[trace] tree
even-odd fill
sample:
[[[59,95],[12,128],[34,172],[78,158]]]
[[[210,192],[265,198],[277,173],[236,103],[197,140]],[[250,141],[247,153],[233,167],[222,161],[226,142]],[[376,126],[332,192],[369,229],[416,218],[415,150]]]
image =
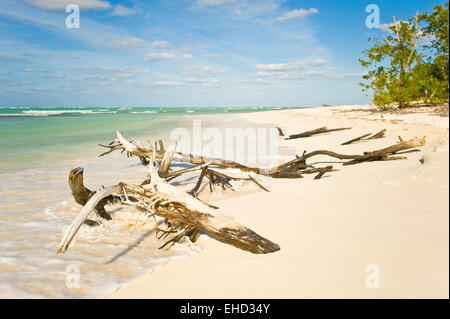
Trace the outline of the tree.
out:
[[[401,107],[406,107],[410,101],[422,100],[435,103],[449,100],[448,70],[449,39],[448,32],[449,28],[448,13],[449,8],[448,3],[444,6],[435,6],[431,14],[421,14],[417,12],[415,16],[407,21],[397,21],[394,16],[393,23],[389,28],[390,35],[381,39],[368,39],[372,44],[371,48],[363,51],[365,58],[359,60],[362,66],[368,70],[367,74],[362,77],[368,83],[361,83],[364,92],[373,92],[373,102],[377,105],[388,105],[396,102]]]
[[[433,102],[441,102],[449,99],[449,80],[448,76],[449,72],[449,3],[445,3],[445,7],[440,6],[435,6],[431,14],[423,14],[419,16],[419,20],[428,24],[424,27],[424,32],[428,42],[423,48],[431,50],[430,54],[427,58],[426,64],[418,65],[416,71],[420,77],[417,82],[419,83],[419,90],[424,91],[425,98]]]
[[[400,107],[406,106],[408,102],[414,100],[416,97],[412,88],[412,82],[413,78],[411,72],[412,67],[420,61],[421,57],[416,48],[417,40],[421,31],[419,27],[419,16],[417,12],[415,17],[407,22],[402,21],[397,22],[394,15],[394,22],[389,28],[392,34],[387,37],[383,36],[383,40],[369,38],[373,43],[373,47],[363,52],[367,59],[358,59],[362,66],[369,69],[367,75],[363,75],[363,79],[368,80],[369,84],[360,83],[363,87],[363,91],[374,90],[374,103],[377,105],[385,105],[397,102]]]

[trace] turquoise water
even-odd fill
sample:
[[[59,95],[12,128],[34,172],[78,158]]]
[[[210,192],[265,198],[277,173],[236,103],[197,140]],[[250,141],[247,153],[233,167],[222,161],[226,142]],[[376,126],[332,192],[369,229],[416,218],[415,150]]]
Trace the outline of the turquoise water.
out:
[[[97,154],[101,151],[97,143],[109,143],[115,136],[115,131],[120,130],[127,136],[151,138],[157,136],[161,138],[165,137],[170,129],[179,126],[193,115],[202,115],[222,113],[234,113],[253,112],[277,109],[278,108],[238,108],[234,107],[226,108],[205,107],[193,108],[168,108],[164,107],[140,108],[44,108],[0,107],[0,172],[12,172],[42,165],[56,160],[82,157]]]

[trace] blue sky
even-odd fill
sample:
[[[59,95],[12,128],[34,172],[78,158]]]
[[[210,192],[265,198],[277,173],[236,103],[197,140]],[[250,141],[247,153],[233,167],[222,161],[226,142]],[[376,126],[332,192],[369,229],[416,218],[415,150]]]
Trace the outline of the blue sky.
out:
[[[99,106],[103,107],[128,106],[303,106],[326,104],[346,104],[369,103],[370,99],[364,96],[358,84],[364,71],[357,60],[368,46],[367,37],[382,35],[383,29],[368,29],[365,24],[367,5],[373,3],[379,5],[381,24],[391,23],[393,14],[401,21],[415,15],[416,10],[427,12],[444,1],[411,0],[406,1],[358,1],[208,0],[123,1],[113,0],[1,0],[0,5],[0,106]],[[80,28],[68,29],[64,23],[68,14],[64,10],[69,2],[80,6]]]

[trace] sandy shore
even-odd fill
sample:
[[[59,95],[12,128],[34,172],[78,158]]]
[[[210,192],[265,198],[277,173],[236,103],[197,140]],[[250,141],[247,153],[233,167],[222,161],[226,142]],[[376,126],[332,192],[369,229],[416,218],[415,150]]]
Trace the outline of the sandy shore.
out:
[[[280,245],[281,251],[267,255],[253,255],[204,236],[197,243],[202,249],[197,255],[175,260],[120,288],[110,298],[379,298],[449,298],[449,170],[449,143],[448,118],[423,114],[385,114],[368,112],[367,107],[344,106],[300,110],[284,110],[238,115],[253,122],[278,125],[292,134],[323,126],[331,128],[352,126],[351,130],[280,142],[280,146],[294,147],[299,152],[326,149],[349,154],[355,154],[382,148],[394,144],[400,135],[405,139],[427,136],[427,145],[416,152],[407,153],[408,160],[367,163],[343,167],[340,162],[328,157],[315,157],[314,162],[331,163],[338,170],[317,181],[311,176],[302,179],[290,180],[263,179],[270,189],[270,193],[260,192],[217,202],[224,213]],[[342,146],[341,143],[366,133],[374,133],[384,128],[388,130],[385,138]],[[379,271],[379,288],[366,288],[366,277],[375,274],[366,272],[368,265],[375,265]]]

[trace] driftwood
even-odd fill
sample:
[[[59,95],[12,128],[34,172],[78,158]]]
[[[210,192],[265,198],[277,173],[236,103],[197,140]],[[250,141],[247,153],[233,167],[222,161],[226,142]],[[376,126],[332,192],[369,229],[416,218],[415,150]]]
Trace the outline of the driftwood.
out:
[[[183,154],[179,152],[174,152],[171,160],[195,165],[212,166],[217,166],[223,168],[232,168],[240,170],[243,172],[252,172],[261,175],[272,177],[300,178],[302,171],[313,167],[307,164],[306,160],[314,156],[325,155],[342,160],[351,160],[351,162],[344,163],[344,165],[380,160],[386,160],[393,153],[404,150],[425,145],[425,137],[420,139],[416,138],[409,141],[404,141],[399,137],[400,143],[388,147],[380,150],[353,155],[340,154],[332,151],[324,150],[319,150],[308,153],[304,152],[303,156],[298,156],[292,160],[272,168],[252,167],[235,162],[221,159],[199,156],[195,156],[191,154]],[[127,153],[127,156],[136,156],[140,158],[142,162],[148,161],[155,154],[155,159],[163,159],[165,151],[152,146],[148,148],[136,145],[125,139],[121,133],[117,131],[117,139],[107,146],[99,145],[111,149],[99,156],[103,156],[116,150]],[[169,176],[180,176],[186,172],[199,169],[200,168],[190,168],[183,170],[169,172]],[[294,174],[290,173],[297,172]]]
[[[150,143],[148,147],[143,147],[139,142],[139,145],[127,140],[120,132],[116,132],[117,138],[107,145],[98,144],[99,146],[110,149],[108,151],[99,155],[100,157],[109,154],[114,151],[126,152],[127,156],[135,156],[139,158],[144,166],[148,164],[151,157],[155,154],[156,159],[162,159],[165,153],[164,149],[158,148]],[[174,152],[172,159],[174,161],[196,165],[211,166],[217,166],[223,168],[237,169],[246,172],[251,172],[262,175],[271,176],[271,174],[280,173],[277,168],[272,169],[248,166],[232,161],[216,158],[212,158],[188,154],[184,154],[180,152]],[[170,178],[178,177],[185,173],[189,172],[193,170],[198,170],[198,168],[189,168],[168,173]],[[297,170],[300,167],[296,167]],[[286,171],[289,168],[285,168]]]
[[[148,176],[138,185],[123,183],[104,188],[96,192],[91,191],[83,185],[83,168],[72,169],[69,175],[69,184],[76,202],[84,206],[63,237],[58,250],[59,254],[65,252],[83,223],[86,223],[88,217],[93,210],[102,218],[111,219],[105,210],[105,204],[114,203],[132,205],[145,212],[149,216],[158,216],[165,219],[166,229],[156,228],[160,238],[170,237],[161,248],[178,242],[183,238],[188,237],[195,243],[199,233],[203,232],[218,240],[255,254],[264,254],[274,252],[280,249],[278,245],[267,239],[262,237],[250,229],[221,214],[219,208],[203,202],[197,198],[198,193],[203,180],[208,179],[211,192],[216,185],[224,189],[232,189],[230,180],[244,180],[254,183],[264,190],[269,191],[256,178],[257,174],[277,178],[302,178],[304,174],[316,174],[315,179],[321,179],[326,173],[336,171],[333,166],[315,167],[306,162],[314,156],[324,155],[343,160],[343,166],[367,162],[405,159],[406,157],[398,156],[398,152],[425,145],[425,137],[404,141],[400,136],[398,143],[379,150],[353,155],[341,154],[327,150],[318,150],[303,154],[287,162],[272,168],[249,167],[236,162],[219,159],[213,159],[176,152],[176,142],[165,148],[161,140],[153,144],[149,142],[147,148],[134,139],[128,140],[118,131],[117,138],[108,145],[102,145],[110,150],[100,156],[116,151],[126,152],[127,156],[137,156],[143,165],[148,167]],[[199,178],[192,191],[186,192],[168,182],[186,173],[200,172]],[[194,164],[195,167],[176,170],[171,169],[171,163],[175,161]],[[238,169],[232,174],[227,172],[229,168]],[[377,136],[380,132],[372,136]]]
[[[364,162],[377,161],[400,159],[405,159],[405,157],[397,157],[393,156],[395,153],[417,147],[425,146],[426,142],[425,137],[420,139],[416,138],[409,141],[405,141],[399,136],[399,143],[393,145],[382,149],[370,152],[365,152],[361,155],[350,155],[340,154],[335,152],[323,150],[315,151],[303,155],[295,160],[304,162],[310,157],[318,155],[325,155],[343,160],[345,159],[352,160],[342,164],[344,165],[350,165]]]
[[[372,135],[371,133],[365,134],[356,138],[350,140],[341,144],[342,145],[348,145],[358,141],[369,140],[375,139],[382,138],[385,136],[386,129],[384,129]]]
[[[280,137],[284,137],[285,135],[283,131],[280,127],[276,126],[276,128],[278,131]]]
[[[304,138],[319,134],[327,133],[335,131],[349,130],[352,127],[345,128],[341,128],[329,129],[326,127],[321,127],[319,128],[314,130],[308,131],[302,133],[291,135],[290,135],[284,139],[287,140],[300,138]]]
[[[58,253],[64,253],[83,223],[98,204],[107,197],[113,194],[120,197],[128,204],[135,206],[151,215],[156,215],[170,220],[171,229],[166,232],[177,234],[162,246],[177,242],[185,236],[190,237],[194,242],[200,230],[214,238],[241,249],[257,254],[264,254],[278,251],[280,247],[269,240],[262,237],[250,229],[230,219],[189,194],[169,184],[159,176],[155,160],[150,167],[150,184],[141,186],[121,183],[103,189],[92,196],[75,219],[63,237],[58,249]],[[132,202],[129,198],[133,198]]]
[[[215,185],[221,186],[222,190],[229,189],[233,190],[233,188],[229,181],[233,181],[231,180],[237,181],[241,180],[248,181],[252,182],[265,191],[268,192],[270,191],[265,187],[253,177],[250,174],[245,177],[240,177],[228,175],[222,172],[217,171],[212,169],[209,169],[208,166],[202,166],[202,171],[197,182],[195,188],[189,193],[196,197],[199,188],[204,177],[209,178],[209,188],[211,192],[212,192]]]
[[[69,176],[68,181],[74,198],[77,203],[84,206],[89,200],[96,192],[90,190],[84,186],[83,175],[83,168],[80,167],[73,169],[69,172]],[[107,220],[111,220],[111,218],[104,207],[107,204],[118,202],[119,198],[113,196],[109,196],[102,199],[94,208],[95,213],[100,217]],[[90,226],[95,226],[100,224],[92,220],[86,220],[86,224]]]
[[[368,140],[372,139],[376,139],[385,137],[385,135],[386,129],[382,129],[382,130],[376,133],[367,139],[370,139]]]

